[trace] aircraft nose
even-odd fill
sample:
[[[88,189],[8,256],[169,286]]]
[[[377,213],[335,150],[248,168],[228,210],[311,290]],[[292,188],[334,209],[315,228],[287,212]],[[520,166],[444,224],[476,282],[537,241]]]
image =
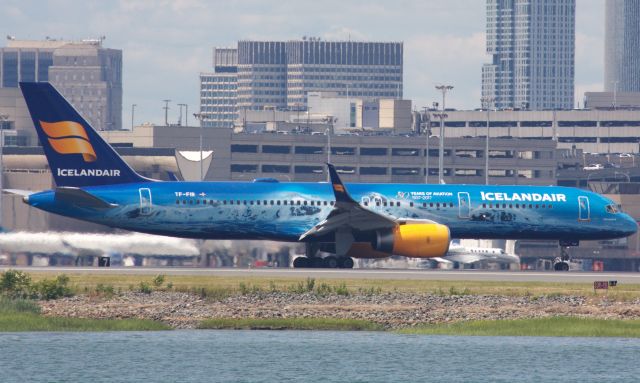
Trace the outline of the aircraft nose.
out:
[[[634,218],[627,214],[623,214],[625,215],[622,218],[622,230],[625,236],[629,236],[634,234],[637,232],[638,228],[638,224]]]

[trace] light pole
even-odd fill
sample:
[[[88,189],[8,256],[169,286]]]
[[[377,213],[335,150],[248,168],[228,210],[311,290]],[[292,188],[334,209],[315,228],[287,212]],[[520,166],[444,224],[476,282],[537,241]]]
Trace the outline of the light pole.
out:
[[[426,137],[425,164],[426,169],[425,170],[425,184],[428,184],[429,176],[429,126],[428,126],[430,122],[427,119],[427,112],[428,108],[427,107],[423,107],[423,133]]]
[[[444,151],[444,136],[445,132],[444,125],[444,119],[448,117],[445,112],[445,107],[446,93],[454,88],[450,85],[438,85],[434,88],[442,92],[442,113],[439,114],[440,120],[440,125],[439,158],[439,185],[444,183],[443,173]]]
[[[177,105],[180,107],[179,124],[180,125],[182,125],[182,108],[187,106],[187,104],[181,103]],[[187,113],[186,111],[185,113]],[[185,125],[186,127],[186,124]]]
[[[172,100],[166,99],[165,100],[161,100],[165,103],[165,106],[163,108],[165,111],[165,126],[168,126],[168,118],[169,102]]]
[[[131,113],[131,127],[132,131],[134,127],[134,123],[135,109],[137,105],[138,104],[132,104]]]
[[[617,104],[617,89],[618,81],[612,81],[613,85],[614,85],[613,90],[613,110],[616,110]]]
[[[485,151],[485,167],[484,171],[485,175],[485,184],[489,186],[489,151],[490,129],[490,109],[492,105],[495,101],[495,98],[491,97],[482,97],[481,100],[482,105],[486,110],[487,115],[486,128]]]
[[[203,122],[203,117],[202,113],[194,113],[193,115],[200,123],[199,145],[200,157],[200,181],[203,181],[204,177],[203,170],[203,125],[202,120]]]
[[[331,142],[330,138],[331,134],[331,130],[332,129],[328,128],[325,131],[326,136],[327,134],[327,163],[331,164]],[[329,183],[330,179],[330,176],[327,168],[327,180]]]
[[[4,228],[3,227],[3,211],[2,207],[3,207],[2,201],[3,179],[4,170],[3,167],[3,156],[4,136],[5,124],[9,117],[8,115],[0,115],[0,229]]]

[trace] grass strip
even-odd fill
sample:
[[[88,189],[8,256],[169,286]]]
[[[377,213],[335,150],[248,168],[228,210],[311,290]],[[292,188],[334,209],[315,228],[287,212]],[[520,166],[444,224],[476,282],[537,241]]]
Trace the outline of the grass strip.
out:
[[[77,318],[55,317],[45,317],[37,314],[21,312],[6,312],[0,314],[0,332],[31,332],[35,331],[56,332],[64,331],[83,332],[114,331],[158,331],[171,329],[166,325],[156,321],[136,319],[91,319]]]
[[[466,321],[447,324],[421,325],[417,327],[398,330],[401,334],[442,335],[473,336],[542,336],[565,337],[616,337],[635,338],[640,337],[640,320],[620,320],[598,319],[562,316],[555,317],[508,320],[490,320]]]
[[[604,293],[594,294],[593,283],[553,282],[527,282],[440,280],[402,280],[343,278],[338,279],[324,278],[316,278],[315,282],[316,288],[324,284],[334,289],[341,288],[352,294],[376,295],[382,293],[431,293],[441,295],[467,295],[534,296],[574,295],[599,298],[605,295]],[[300,284],[306,284],[307,277],[268,277],[181,275],[167,275],[163,289],[170,283],[173,291],[183,291],[194,292],[206,297],[221,299],[234,295],[243,293],[243,285],[248,292],[262,292],[276,291],[295,292]],[[91,293],[100,285],[112,288],[116,291],[138,290],[141,282],[151,283],[153,275],[129,274],[87,274],[68,272],[65,273],[70,277],[69,285],[76,294]],[[640,298],[640,284],[623,284],[609,290],[606,294],[609,300],[629,301]],[[44,278],[52,278],[52,274],[33,272],[29,273],[36,282]]]
[[[377,331],[384,330],[382,326],[373,322],[363,320],[328,318],[243,318],[239,319],[227,318],[213,318],[202,321],[198,326],[198,329],[240,329],[263,330],[322,330],[345,331]]]
[[[79,332],[92,331],[149,331],[170,330],[169,326],[156,321],[137,319],[93,319],[58,317],[47,317],[40,315],[40,308],[36,301],[19,299],[13,300],[7,299],[0,297],[0,332],[10,332],[43,331],[51,332],[58,331],[75,331]]]

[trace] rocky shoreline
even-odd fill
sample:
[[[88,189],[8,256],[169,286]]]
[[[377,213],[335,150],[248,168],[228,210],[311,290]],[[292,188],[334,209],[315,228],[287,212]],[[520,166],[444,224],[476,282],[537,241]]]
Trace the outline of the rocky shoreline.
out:
[[[203,299],[198,294],[166,291],[155,291],[149,294],[134,292],[127,292],[109,297],[86,295],[41,302],[42,312],[45,316],[55,316],[100,319],[119,319],[130,318],[149,319],[163,322],[176,329],[194,329],[202,320],[212,318],[337,318],[366,320],[380,324],[388,329],[404,328],[426,323],[448,323],[466,320],[486,320],[532,318],[552,316],[576,316],[605,319],[640,319],[640,300],[629,302],[612,302],[604,298],[589,298],[578,296],[543,296],[539,297],[483,295],[446,295],[399,293],[386,293],[370,295],[335,295],[321,296],[311,293],[261,292],[229,297],[218,301]]]

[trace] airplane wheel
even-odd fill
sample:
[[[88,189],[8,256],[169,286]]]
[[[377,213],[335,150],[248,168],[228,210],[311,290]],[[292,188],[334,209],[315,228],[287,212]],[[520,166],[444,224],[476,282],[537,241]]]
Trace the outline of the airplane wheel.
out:
[[[554,264],[554,270],[557,271],[569,271],[569,264],[566,262],[558,262]]]
[[[315,268],[323,268],[324,264],[324,260],[322,258],[318,257],[315,257],[310,259],[310,267]]]
[[[337,268],[339,265],[338,258],[334,256],[328,256],[323,259],[324,267],[327,268]]]
[[[349,257],[342,257],[341,262],[339,263],[341,263],[340,267],[343,268],[352,269],[354,265],[353,259]]]
[[[306,257],[298,257],[294,259],[293,266],[295,268],[308,268],[310,265],[310,259]]]

